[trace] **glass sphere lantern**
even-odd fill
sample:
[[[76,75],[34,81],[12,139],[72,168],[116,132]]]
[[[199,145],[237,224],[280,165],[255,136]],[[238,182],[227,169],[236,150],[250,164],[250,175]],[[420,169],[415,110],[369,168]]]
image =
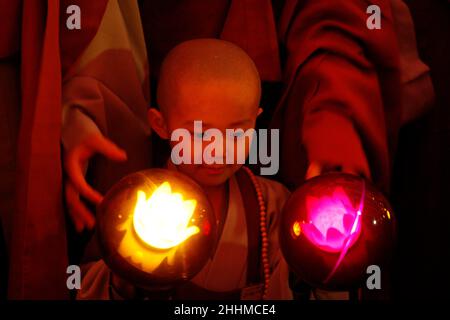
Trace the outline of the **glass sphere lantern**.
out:
[[[391,208],[386,198],[369,183],[361,177],[342,173],[329,173],[308,180],[293,193],[288,200],[282,212],[279,237],[281,250],[290,268],[302,279],[314,287],[332,291],[349,290],[365,285],[365,281],[368,277],[367,266],[374,265],[387,268],[395,245],[396,233],[396,222]]]
[[[184,174],[163,169],[150,169],[128,175],[115,184],[106,194],[97,211],[98,240],[104,261],[114,273],[138,287],[153,291],[169,289],[195,276],[203,267],[212,254],[216,236],[214,213],[209,202],[200,186]]]

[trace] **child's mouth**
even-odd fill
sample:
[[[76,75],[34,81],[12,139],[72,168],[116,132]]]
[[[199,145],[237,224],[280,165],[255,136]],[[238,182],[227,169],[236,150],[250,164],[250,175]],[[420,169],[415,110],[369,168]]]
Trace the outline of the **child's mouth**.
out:
[[[202,170],[203,168],[207,174],[213,175],[217,175],[221,174],[225,171],[226,167],[227,166],[202,166]]]

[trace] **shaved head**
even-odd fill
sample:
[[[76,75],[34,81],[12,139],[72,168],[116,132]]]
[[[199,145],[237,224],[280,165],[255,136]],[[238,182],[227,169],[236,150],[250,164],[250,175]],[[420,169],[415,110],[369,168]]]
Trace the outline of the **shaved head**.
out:
[[[198,39],[181,43],[170,51],[163,62],[158,83],[157,96],[158,104],[164,115],[170,113],[174,108],[180,111],[180,107],[184,109],[189,105],[195,108],[207,108],[211,113],[217,108],[227,108],[227,105],[234,105],[240,108],[251,108],[258,109],[261,91],[260,80],[257,69],[250,57],[239,47],[229,42],[215,39]]]

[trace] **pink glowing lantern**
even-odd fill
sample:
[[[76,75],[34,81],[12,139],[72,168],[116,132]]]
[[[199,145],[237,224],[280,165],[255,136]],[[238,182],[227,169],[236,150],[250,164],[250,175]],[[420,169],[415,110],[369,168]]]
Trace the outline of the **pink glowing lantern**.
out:
[[[308,240],[321,249],[328,252],[341,252],[345,246],[351,247],[357,239],[361,231],[361,212],[360,208],[354,208],[342,187],[337,187],[331,196],[323,196],[318,198],[308,195],[306,199],[309,221],[301,223],[301,228]]]
[[[330,173],[309,180],[294,192],[287,202],[282,215],[280,233],[280,246],[288,264],[301,278],[315,287],[331,290],[345,290],[360,286],[367,277],[366,270],[369,265],[387,266],[395,243],[395,220],[388,202],[380,192],[363,179],[352,175],[337,173]]]

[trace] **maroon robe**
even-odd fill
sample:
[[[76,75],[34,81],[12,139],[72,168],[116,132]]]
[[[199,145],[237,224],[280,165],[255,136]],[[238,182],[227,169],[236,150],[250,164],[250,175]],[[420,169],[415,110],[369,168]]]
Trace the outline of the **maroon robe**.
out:
[[[281,149],[280,174],[282,181],[292,188],[303,182],[308,162],[317,161],[333,169],[343,164],[348,164],[361,171],[368,163],[373,182],[384,191],[388,190],[391,171],[391,163],[395,148],[401,113],[399,52],[389,0],[371,1],[380,6],[382,13],[382,30],[369,30],[366,26],[368,2],[362,1],[334,1],[332,6],[327,0],[305,1],[287,0],[280,26],[280,38],[287,51],[287,58],[284,75],[287,88],[277,108],[272,125],[281,129]]]
[[[63,298],[68,296],[65,287],[65,270],[67,263],[65,236],[65,222],[62,208],[61,185],[62,179],[60,159],[60,94],[61,74],[59,60],[59,1],[19,2],[2,1],[2,20],[9,27],[1,29],[5,35],[0,44],[0,58],[4,59],[15,54],[20,61],[20,83],[16,72],[17,86],[10,91],[10,96],[19,96],[7,108],[18,115],[21,110],[17,142],[17,158],[14,162],[16,172],[15,179],[16,184],[11,184],[14,204],[12,210],[7,212],[7,230],[9,249],[9,280],[8,287],[9,297],[13,299]],[[2,144],[8,143],[8,139],[3,139]]]

